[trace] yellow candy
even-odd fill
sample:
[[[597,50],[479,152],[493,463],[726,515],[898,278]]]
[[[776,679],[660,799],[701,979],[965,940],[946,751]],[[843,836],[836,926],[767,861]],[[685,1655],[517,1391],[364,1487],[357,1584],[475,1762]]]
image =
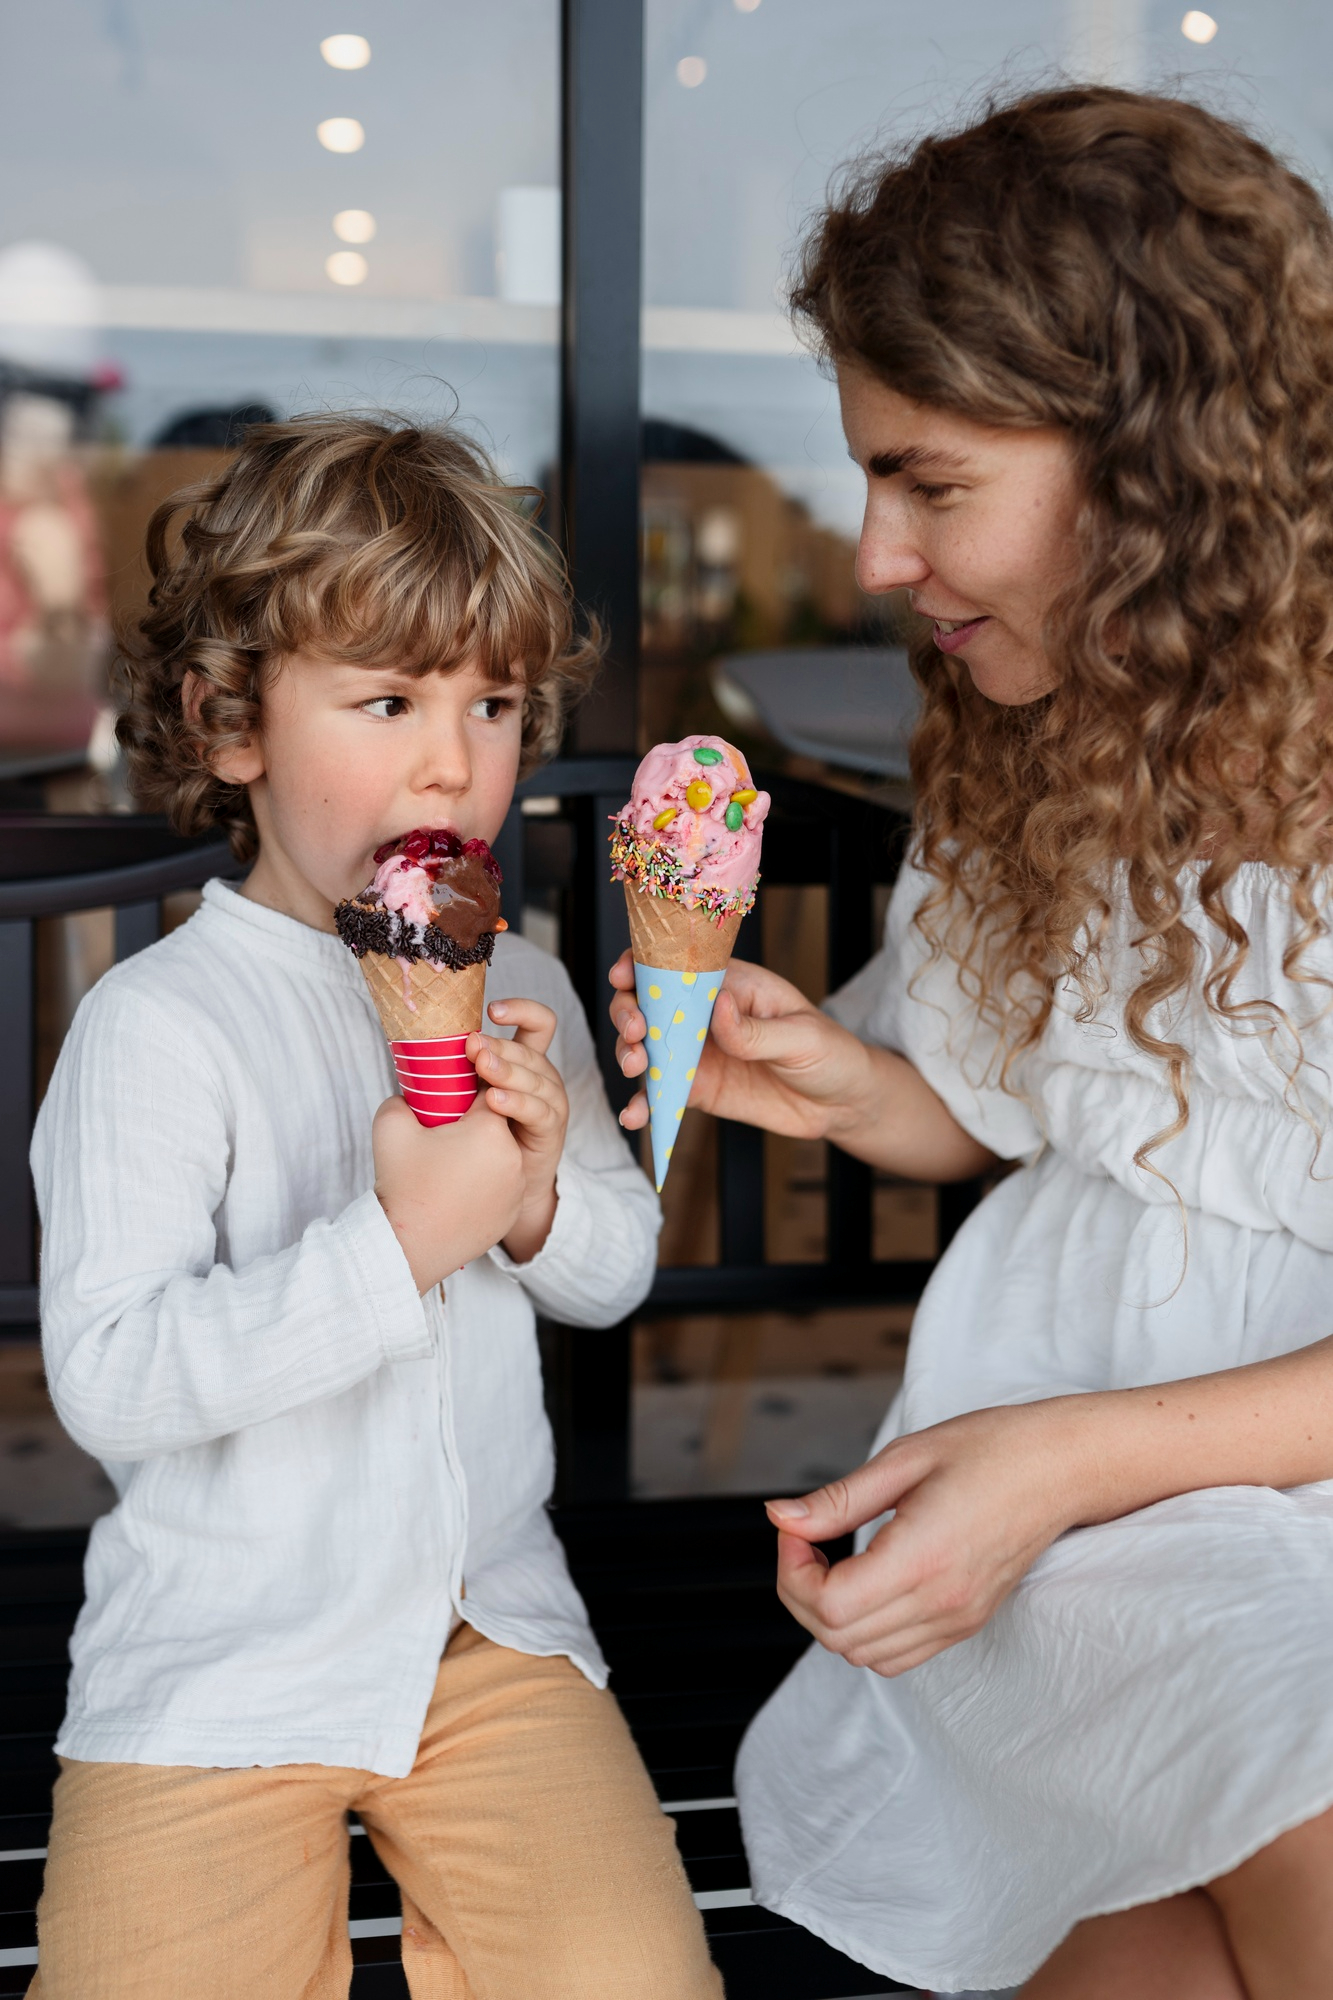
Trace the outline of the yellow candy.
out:
[[[675,807],[667,807],[656,816],[652,822],[654,830],[662,830],[669,826],[677,815],[679,809]]]
[[[687,803],[696,811],[706,810],[712,803],[712,788],[705,780],[695,780],[687,787],[686,796]]]
[[[758,795],[754,787],[739,789],[731,794],[731,802],[746,808],[755,801]]]

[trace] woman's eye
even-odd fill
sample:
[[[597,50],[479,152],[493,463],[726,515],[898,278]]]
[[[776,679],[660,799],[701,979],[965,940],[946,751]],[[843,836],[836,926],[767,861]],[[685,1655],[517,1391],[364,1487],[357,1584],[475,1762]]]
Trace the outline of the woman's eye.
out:
[[[474,703],[472,711],[487,721],[497,721],[512,710],[514,703],[510,696],[486,696]]]
[[[362,711],[379,719],[392,719],[406,713],[408,709],[408,703],[405,697],[393,695],[375,698],[361,705]]]

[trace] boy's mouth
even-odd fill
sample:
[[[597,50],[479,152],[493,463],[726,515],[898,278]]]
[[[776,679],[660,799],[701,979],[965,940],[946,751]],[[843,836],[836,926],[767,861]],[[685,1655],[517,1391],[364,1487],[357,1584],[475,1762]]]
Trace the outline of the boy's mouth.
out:
[[[446,826],[427,828],[417,828],[401,834],[384,843],[374,851],[375,865],[381,865],[396,854],[402,854],[413,860],[424,860],[433,855],[438,858],[451,858],[463,851],[464,837],[454,829]]]

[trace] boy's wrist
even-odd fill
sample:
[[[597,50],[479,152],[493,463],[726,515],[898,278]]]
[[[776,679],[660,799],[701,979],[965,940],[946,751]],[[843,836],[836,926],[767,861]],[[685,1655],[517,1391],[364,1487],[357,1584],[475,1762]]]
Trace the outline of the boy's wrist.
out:
[[[514,1264],[528,1264],[546,1244],[553,1226],[558,1202],[557,1193],[553,1181],[547,1188],[524,1202],[513,1225],[499,1245]]]

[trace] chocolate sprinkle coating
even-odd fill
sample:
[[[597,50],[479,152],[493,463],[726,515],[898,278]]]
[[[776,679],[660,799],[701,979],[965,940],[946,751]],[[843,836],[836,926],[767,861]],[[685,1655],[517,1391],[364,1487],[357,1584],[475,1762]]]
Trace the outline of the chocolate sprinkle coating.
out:
[[[464,947],[433,925],[427,926],[419,943],[415,927],[399,913],[389,911],[384,905],[352,899],[336,905],[335,922],[341,940],[359,958],[369,953],[415,961],[424,958],[445,969],[457,971],[477,963],[491,963],[496,932],[483,932],[473,947]]]

